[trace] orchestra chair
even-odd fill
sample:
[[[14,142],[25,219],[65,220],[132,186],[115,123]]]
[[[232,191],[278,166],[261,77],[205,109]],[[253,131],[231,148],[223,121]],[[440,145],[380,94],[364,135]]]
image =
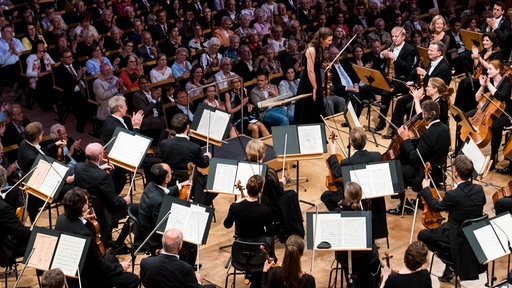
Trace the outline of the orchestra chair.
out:
[[[236,275],[245,275],[245,282],[247,286],[252,273],[262,273],[264,262],[266,261],[266,257],[261,251],[260,246],[265,244],[258,242],[246,242],[239,240],[234,240],[231,251],[231,265],[233,268],[233,272],[229,272],[231,267],[228,268],[225,283],[225,288],[229,287],[228,286],[228,281],[230,276],[233,276],[233,282],[231,287],[236,287]]]
[[[10,259],[8,260],[8,264],[5,268],[4,273],[4,278],[5,286],[3,287],[9,287],[8,284],[8,279],[10,274],[13,273],[14,273],[15,276],[13,280],[14,280],[15,282],[18,277],[18,264],[22,264],[23,262],[23,257],[19,257],[19,258]]]
[[[132,204],[128,206],[128,221],[130,229],[130,232],[128,237],[129,241],[129,248],[132,261],[132,272],[134,271],[135,261],[136,256],[135,252],[143,242],[147,236],[144,232],[139,217],[139,204]],[[155,251],[156,251],[158,247],[152,247],[146,243],[142,250],[146,255],[152,254],[150,255],[155,255]]]
[[[335,258],[332,263],[331,266],[332,267],[329,274],[329,278],[328,287],[332,287],[336,288],[337,287],[338,271],[340,274],[339,276],[340,280],[340,287],[343,288],[343,284],[344,280],[343,279],[344,275],[343,274],[344,268],[342,263],[340,262]],[[331,285],[332,281],[334,281],[333,284],[335,285]],[[334,279],[333,276],[333,272],[334,274]],[[335,264],[334,268],[333,264]]]

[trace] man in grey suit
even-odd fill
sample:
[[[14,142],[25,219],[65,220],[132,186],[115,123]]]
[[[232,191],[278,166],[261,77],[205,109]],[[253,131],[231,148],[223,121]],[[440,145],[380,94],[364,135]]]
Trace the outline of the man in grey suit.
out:
[[[140,133],[153,139],[153,145],[158,145],[164,125],[164,120],[160,102],[161,88],[158,88],[154,90],[151,89],[150,81],[146,75],[142,75],[139,79],[139,84],[140,90],[134,93],[132,101],[133,101],[133,106],[135,111],[143,111],[144,116],[140,128]]]

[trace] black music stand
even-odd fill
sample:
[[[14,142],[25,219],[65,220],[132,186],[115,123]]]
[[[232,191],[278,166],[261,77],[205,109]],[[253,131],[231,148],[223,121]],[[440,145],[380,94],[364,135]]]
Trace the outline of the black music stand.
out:
[[[358,76],[365,85],[369,85],[371,92],[372,88],[378,88],[390,92],[394,90],[391,87],[380,71],[365,67],[354,64],[352,64],[353,69],[354,69]],[[381,135],[380,133],[375,131],[375,130],[370,128],[371,118],[371,107],[372,103],[370,102],[367,104],[365,104],[368,109],[367,115],[368,123],[367,130],[371,132],[375,144],[378,146],[375,136],[375,133]]]

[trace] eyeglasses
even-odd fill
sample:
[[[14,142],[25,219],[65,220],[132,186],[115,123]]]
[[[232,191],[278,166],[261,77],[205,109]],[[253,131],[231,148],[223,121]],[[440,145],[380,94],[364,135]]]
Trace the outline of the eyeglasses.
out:
[[[125,47],[129,48],[133,48],[135,46],[131,45],[126,45]]]

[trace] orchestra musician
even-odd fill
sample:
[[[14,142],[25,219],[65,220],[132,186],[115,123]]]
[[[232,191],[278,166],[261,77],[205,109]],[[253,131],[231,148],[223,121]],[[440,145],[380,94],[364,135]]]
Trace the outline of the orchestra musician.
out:
[[[191,162],[198,168],[204,168],[208,167],[212,156],[210,152],[202,153],[200,145],[190,141],[189,135],[191,121],[187,115],[180,113],[173,116],[171,123],[172,129],[176,131],[176,136],[170,139],[163,140],[159,147],[159,154],[161,155],[163,163],[167,163],[171,168],[173,172],[173,177],[180,182],[184,182],[190,178],[187,166]],[[215,193],[204,192],[206,184],[206,176],[197,170],[193,179],[193,185],[190,197],[194,202],[210,206],[217,194]]]
[[[152,174],[153,179],[145,188],[140,199],[139,210],[139,218],[144,234],[146,238],[156,226],[162,202],[164,195],[168,195],[176,197],[179,195],[179,190],[186,185],[190,185],[190,180],[170,186],[168,185],[171,181],[172,175],[172,171],[168,164],[164,163],[157,163],[152,166],[150,170]],[[148,241],[148,245],[150,248],[159,247],[160,237],[155,235]],[[139,240],[143,241],[145,239],[136,239]]]
[[[372,250],[368,251],[352,251],[352,272],[354,281],[352,288],[366,288],[377,287],[380,280],[380,273],[381,275],[379,256],[377,247],[372,238]],[[344,197],[336,211],[362,211],[361,204],[360,206],[363,191],[360,185],[355,182],[346,182],[344,190]],[[341,263],[345,271],[345,275],[348,275],[348,261],[347,252],[336,251],[335,254],[337,261]]]
[[[285,252],[282,265],[281,267],[274,267],[274,261],[271,257],[270,262],[265,261],[263,269],[262,286],[266,288],[305,287],[315,287],[315,280],[314,276],[303,272],[301,266],[301,259],[304,253],[304,239],[297,235],[292,235],[287,239],[285,246]]]
[[[235,223],[236,236],[238,240],[249,242],[257,242],[264,243],[271,258],[275,256],[274,249],[272,217],[272,210],[266,205],[259,203],[259,196],[263,191],[264,178],[259,175],[252,175],[249,179],[246,185],[247,194],[245,198],[239,197],[236,202],[231,204],[229,208],[228,213],[224,221],[224,227],[230,229]],[[252,287],[259,288],[261,285],[261,273],[252,273],[251,278]]]
[[[414,98],[414,108],[416,113],[422,113],[421,102],[428,100],[432,100],[439,104],[440,109],[439,120],[444,124],[448,126],[449,117],[448,113],[450,100],[451,95],[448,87],[441,78],[437,77],[433,77],[429,79],[429,80],[425,90],[421,89],[411,89],[411,93]]]
[[[492,60],[488,62],[487,76],[482,75],[479,79],[480,87],[475,95],[477,102],[483,98],[486,93],[490,93],[489,98],[494,98],[502,102],[505,102],[505,113],[503,113],[492,121],[491,154],[491,160],[493,160],[490,170],[494,170],[497,159],[498,152],[502,138],[502,133],[504,126],[509,124],[510,121],[506,114],[510,115],[512,108],[512,104],[510,96],[512,87],[508,74],[508,69],[500,60]],[[477,109],[467,112],[467,116],[470,117],[477,113]]]
[[[85,222],[90,218],[95,216],[90,209],[87,191],[79,187],[75,187],[67,192],[63,200],[63,204],[65,212],[58,217],[55,229],[61,231],[91,238],[90,244],[88,248],[84,266],[80,279],[81,287],[87,288],[102,287],[117,287],[136,288],[139,284],[139,278],[133,273],[127,272],[131,267],[130,261],[123,262],[119,262],[117,258],[110,254],[102,256],[97,244],[94,240],[96,236],[85,226]],[[70,287],[79,287],[78,281],[74,279],[69,280]]]
[[[41,288],[64,288],[66,287],[66,283],[65,276],[63,272],[60,268],[54,268],[44,272],[41,278]]]
[[[349,137],[350,144],[354,149],[351,156],[339,162],[336,156],[336,147],[334,143],[330,142],[329,147],[329,151],[331,154],[327,160],[333,176],[334,178],[338,178],[342,177],[342,168],[358,164],[362,164],[373,163],[382,161],[382,155],[378,152],[371,152],[365,149],[365,147],[367,140],[367,136],[364,129],[360,127],[356,127],[351,129]],[[372,225],[373,239],[377,239],[387,237],[388,233],[386,215],[386,207],[384,197],[379,197],[364,201],[367,206],[372,212]],[[341,188],[337,193],[329,190],[324,192],[321,196],[321,201],[325,204],[329,211],[333,211],[338,209],[344,195]]]
[[[508,18],[505,14],[506,8],[504,2],[500,1],[495,1],[492,10],[492,17],[488,17],[485,22],[483,26],[483,32],[495,32],[499,40],[499,44],[503,54],[503,59],[507,59],[509,58],[512,46],[510,42],[511,28],[511,24]]]
[[[16,215],[15,211],[16,207],[12,207],[9,203],[5,201],[3,197],[0,197],[0,231],[2,231],[2,237],[0,237],[0,267],[5,267],[13,263],[15,259],[24,255],[30,236],[31,232],[29,228],[23,225]],[[6,172],[4,168],[0,166],[0,186],[3,186],[6,182]],[[13,193],[14,191],[9,192]]]
[[[406,84],[409,88],[414,86],[414,81],[419,78],[423,77],[421,85],[425,87],[431,77],[439,77],[444,81],[446,85],[449,85],[451,81],[451,70],[449,65],[443,55],[444,44],[439,41],[435,40],[430,43],[428,50],[428,56],[430,60],[430,65],[424,69],[419,67],[412,71],[411,75],[409,76],[409,80]],[[393,112],[391,122],[399,128],[404,122],[404,116],[407,116],[411,112],[413,97],[410,93],[406,93],[403,97],[399,99]],[[393,130],[383,138],[391,139],[398,132]]]
[[[464,112],[472,110],[476,107],[477,103],[474,96],[480,87],[478,76],[487,74],[488,62],[492,60],[503,60],[503,56],[499,48],[499,40],[494,32],[483,33],[482,42],[483,49],[479,52],[477,47],[473,45],[471,57],[473,60],[473,77],[466,77],[460,81],[458,86],[454,105],[459,108]]]
[[[213,285],[202,285],[202,275],[194,272],[193,267],[189,265],[179,257],[179,253],[182,247],[183,241],[183,234],[178,228],[172,228],[165,231],[162,237],[161,242],[164,251],[158,255],[142,259],[140,269],[141,281],[144,287],[150,288],[171,287],[194,287],[198,288],[202,287],[209,288],[213,288],[217,286]]]
[[[85,149],[86,162],[80,163],[71,168],[68,174],[74,176],[73,185],[87,190],[89,195],[95,196],[101,202],[103,209],[95,209],[98,217],[97,218],[101,228],[101,238],[102,242],[108,245],[112,238],[112,228],[117,226],[117,223],[113,223],[113,220],[122,218],[127,215],[127,205],[131,202],[129,194],[123,197],[118,195],[115,190],[114,182],[111,174],[106,172],[105,169],[112,169],[112,165],[108,164],[102,164],[104,155],[104,150],[102,145],[98,143],[90,143]],[[127,226],[124,232],[121,233],[116,241],[113,245],[113,249],[118,249],[124,245],[124,240],[129,230]]]
[[[407,80],[412,71],[414,65],[417,58],[417,52],[415,47],[405,42],[407,36],[404,27],[395,26],[391,31],[392,38],[393,42],[391,47],[380,52],[380,58],[388,62],[387,71],[392,68],[392,78],[402,81]],[[383,106],[379,111],[385,116],[387,115],[393,95],[400,93],[405,94],[409,91],[402,83],[396,81],[393,83],[394,87],[392,94],[385,91],[382,93],[381,103]],[[380,120],[376,130],[381,130],[386,127],[384,118],[380,115]],[[393,67],[388,66],[391,60],[393,64]]]
[[[399,128],[398,133],[403,140],[401,147],[400,159],[402,163],[402,170],[405,187],[411,187],[413,191],[419,191],[421,188],[421,182],[424,176],[423,162],[429,162],[432,166],[432,176],[437,185],[442,182],[444,175],[442,168],[446,161],[450,146],[450,135],[448,127],[439,120],[440,110],[439,104],[432,100],[426,100],[421,105],[422,112],[421,116],[426,123],[426,130],[420,135],[419,142],[416,146],[409,136],[409,130],[407,126],[403,126]],[[401,191],[398,195],[400,203],[396,208],[388,210],[388,213],[399,216],[402,212],[402,205],[405,205],[405,213],[413,213],[412,205],[408,200],[405,204],[405,193]]]
[[[297,193],[292,190],[283,190],[287,182],[286,177],[279,177],[275,170],[271,167],[267,167],[267,171],[264,183],[263,192],[260,196],[261,202],[271,208],[272,212],[272,216],[274,223],[281,223],[280,227],[274,226],[274,233],[284,242],[287,237],[294,234],[303,237],[305,233],[303,224],[302,213],[300,207]],[[263,163],[266,155],[266,146],[260,139],[252,139],[247,144],[245,150],[247,161],[259,163]]]
[[[332,32],[329,28],[321,27],[315,34],[308,45],[302,61],[304,69],[301,73],[300,77],[301,79],[297,92],[298,95],[313,93],[312,97],[308,97],[297,101],[295,105],[295,111],[294,122],[297,124],[320,123],[322,121],[320,116],[324,110],[322,85],[320,69],[323,62],[324,53],[323,52],[332,42]]]
[[[430,273],[427,269],[421,269],[428,260],[428,250],[424,243],[420,241],[413,241],[405,251],[404,260],[405,267],[397,272],[392,272],[391,268],[384,265],[382,267],[382,271],[383,277],[380,288],[406,288],[410,287],[421,288],[432,288]]]
[[[454,267],[447,266],[440,280],[444,282],[450,281],[453,276],[453,271],[460,277],[462,286],[466,286],[464,281],[478,279],[480,274],[487,270],[486,266],[480,264],[461,230],[461,225],[465,220],[479,217],[483,215],[483,208],[486,202],[485,194],[481,185],[472,183],[473,165],[472,161],[466,156],[462,155],[458,155],[454,160],[453,164],[455,168],[454,174],[455,178],[456,188],[446,192],[442,200],[434,199],[430,189],[430,180],[424,179],[422,182],[423,189],[419,193],[425,200],[429,208],[435,212],[445,211],[449,212],[448,221],[444,223],[438,228],[421,230],[418,235],[418,240],[424,242],[430,250],[450,257],[453,261]]]

